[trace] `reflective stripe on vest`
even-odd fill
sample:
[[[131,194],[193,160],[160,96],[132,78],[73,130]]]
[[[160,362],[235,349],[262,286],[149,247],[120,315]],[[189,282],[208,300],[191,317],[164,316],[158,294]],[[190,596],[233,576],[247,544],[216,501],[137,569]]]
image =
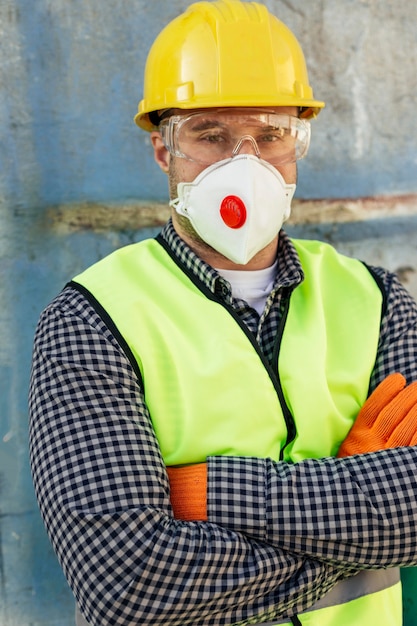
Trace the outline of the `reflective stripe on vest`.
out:
[[[265,360],[252,336],[234,312],[174,260],[159,240],[149,240],[119,249],[73,280],[89,291],[108,314],[126,343],[140,371],[146,400],[165,463],[171,465],[201,462],[211,455],[257,456],[278,460],[284,448],[284,458],[295,462],[304,458],[334,456],[366,398],[378,346],[382,296],[377,284],[362,263],[338,254],[333,248],[320,242],[294,241],[305,272],[305,280],[292,293],[286,313],[285,328],[275,347],[276,361],[270,366]],[[360,593],[385,594],[388,604],[382,609],[380,597],[375,611],[379,621],[390,626],[401,622],[384,621],[384,614],[393,604],[390,593],[377,591],[379,581],[372,585],[372,571],[363,575],[369,580]],[[288,414],[295,416],[296,435],[287,446]],[[337,610],[333,607],[317,609],[320,613]],[[364,600],[367,607],[372,598],[368,595]],[[355,623],[361,626],[367,622],[355,619]]]
[[[302,626],[369,626],[377,622],[379,626],[402,626],[402,592],[399,569],[393,567],[392,569],[372,571],[365,570],[353,577],[340,582],[318,602],[304,613],[298,616]],[[287,619],[271,622],[265,626],[293,626]]]

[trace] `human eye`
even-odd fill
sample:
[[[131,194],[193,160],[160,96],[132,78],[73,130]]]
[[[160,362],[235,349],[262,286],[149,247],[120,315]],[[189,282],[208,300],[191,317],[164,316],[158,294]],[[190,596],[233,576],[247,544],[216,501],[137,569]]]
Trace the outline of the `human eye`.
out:
[[[228,133],[227,128],[216,120],[210,119],[196,119],[182,129],[184,136],[187,136],[188,140],[195,144],[206,145],[215,145],[224,143],[228,141]]]
[[[268,143],[279,142],[284,140],[287,134],[286,129],[281,127],[274,128],[269,128],[264,130],[257,139],[258,142],[263,143]]]
[[[219,131],[210,131],[201,134],[198,138],[198,141],[202,142],[206,142],[210,144],[220,144],[228,141],[227,135]]]

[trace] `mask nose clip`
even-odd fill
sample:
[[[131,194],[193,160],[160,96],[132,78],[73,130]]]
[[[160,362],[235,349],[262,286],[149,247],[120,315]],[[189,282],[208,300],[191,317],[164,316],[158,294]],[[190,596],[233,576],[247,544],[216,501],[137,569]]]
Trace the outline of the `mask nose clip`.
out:
[[[236,156],[240,151],[243,145],[246,141],[250,142],[253,148],[255,155],[259,158],[261,158],[260,152],[256,141],[251,135],[247,134],[248,135],[243,135],[237,143],[232,152],[232,158]]]

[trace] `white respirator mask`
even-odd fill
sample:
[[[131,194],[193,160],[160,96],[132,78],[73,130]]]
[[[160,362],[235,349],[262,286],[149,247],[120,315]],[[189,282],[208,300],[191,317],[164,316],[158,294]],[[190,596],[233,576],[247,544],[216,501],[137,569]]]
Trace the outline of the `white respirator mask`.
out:
[[[292,199],[296,188],[296,184],[286,184],[282,176],[272,165],[256,156],[244,154],[217,162],[205,169],[190,183],[182,182],[178,184],[178,198],[170,202],[178,214],[188,218],[194,229],[204,242],[235,263],[245,265],[277,236],[284,222],[290,215]]]

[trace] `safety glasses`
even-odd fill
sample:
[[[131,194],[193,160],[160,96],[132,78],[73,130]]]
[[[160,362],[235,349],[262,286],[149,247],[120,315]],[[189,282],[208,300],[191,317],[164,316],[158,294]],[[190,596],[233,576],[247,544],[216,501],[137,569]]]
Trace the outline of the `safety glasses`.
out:
[[[208,109],[187,115],[173,115],[161,121],[159,128],[164,145],[172,155],[207,165],[248,151],[273,165],[281,165],[294,162],[306,156],[310,141],[310,123],[295,116],[255,109]]]

